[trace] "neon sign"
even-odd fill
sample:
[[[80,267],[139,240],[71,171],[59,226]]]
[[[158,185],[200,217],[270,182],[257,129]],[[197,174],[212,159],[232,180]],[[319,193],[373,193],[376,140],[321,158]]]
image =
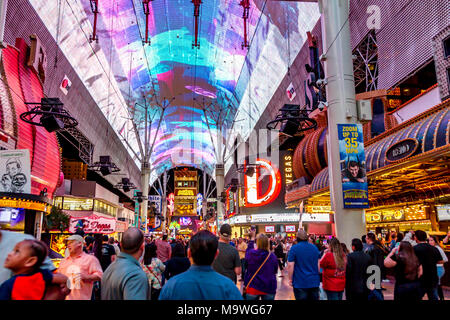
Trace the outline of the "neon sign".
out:
[[[292,155],[287,155],[285,156],[284,157],[284,169],[285,183],[288,184],[292,183],[293,179],[292,159]]]
[[[245,175],[245,181],[244,179],[245,187],[245,195],[246,207],[258,207],[266,205],[270,203],[276,199],[280,193],[282,181],[281,180],[281,175],[279,171],[270,161],[263,159],[257,159],[256,162],[257,167],[255,171],[251,177]],[[269,174],[270,182],[266,192],[262,196],[261,194],[259,178],[260,174],[261,168],[265,169]]]

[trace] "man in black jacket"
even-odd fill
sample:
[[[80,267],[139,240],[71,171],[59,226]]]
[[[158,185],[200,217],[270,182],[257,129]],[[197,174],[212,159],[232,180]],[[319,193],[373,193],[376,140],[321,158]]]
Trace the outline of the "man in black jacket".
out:
[[[381,278],[382,280],[386,279],[386,269],[384,265],[384,261],[385,257],[388,253],[383,247],[381,243],[377,240],[374,233],[368,232],[366,239],[368,246],[365,252],[370,256],[372,264],[376,265],[380,268],[381,274]],[[384,300],[382,290],[384,289],[376,289],[372,290],[372,294],[376,300]]]
[[[367,286],[368,273],[367,272],[368,267],[371,265],[371,259],[369,255],[363,252],[363,242],[359,239],[356,238],[352,240],[352,252],[347,256],[346,277],[346,288],[345,290],[346,300],[361,301],[368,301],[369,289]]]

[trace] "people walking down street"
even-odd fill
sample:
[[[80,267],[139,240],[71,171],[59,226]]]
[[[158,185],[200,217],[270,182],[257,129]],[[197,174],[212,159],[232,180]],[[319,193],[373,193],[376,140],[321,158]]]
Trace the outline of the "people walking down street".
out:
[[[216,236],[207,230],[203,230],[196,233],[191,239],[189,244],[188,255],[193,261],[193,265],[185,272],[171,278],[163,287],[160,295],[159,300],[242,300],[242,295],[232,280],[216,272],[211,266],[218,254],[218,240]]]
[[[384,265],[384,260],[388,253],[383,247],[380,241],[377,240],[374,233],[369,232],[366,237],[366,241],[368,245],[366,252],[371,258],[373,264],[379,267],[381,272],[381,278],[382,280],[386,279],[386,269]],[[369,300],[384,300],[384,296],[381,287],[381,289],[374,288],[374,289],[370,291],[369,296]]]
[[[280,271],[280,277],[284,276],[283,275],[282,272],[284,268],[283,265],[284,254],[284,250],[282,242],[279,238],[277,241],[277,244],[274,250],[274,253],[277,258],[278,262],[278,266]]]
[[[239,281],[243,281],[244,279],[247,263],[245,257],[246,252],[247,248],[247,244],[242,237],[238,239],[238,243],[237,250],[238,250],[241,263],[241,276],[239,280]]]
[[[329,248],[325,252],[319,263],[320,267],[323,271],[322,276],[323,288],[327,296],[327,300],[342,300],[345,287],[345,275],[347,259],[340,242],[337,238],[330,239]]]
[[[143,233],[137,228],[133,227],[126,230],[123,234],[121,244],[121,251],[115,262],[108,267],[103,276],[101,284],[101,300],[146,300],[150,299],[150,289],[147,277],[139,262],[143,256],[145,246]]]
[[[368,299],[369,290],[367,286],[368,272],[367,274],[368,268],[371,264],[371,259],[369,255],[363,252],[363,244],[361,240],[357,238],[352,240],[352,252],[347,255],[346,277],[345,286],[345,294],[346,300],[353,301],[367,301]]]
[[[397,235],[396,240],[395,247],[398,247],[400,244],[402,240],[403,242],[404,236],[405,235],[401,232],[400,231]]]
[[[48,287],[52,285],[57,285],[65,288],[67,283],[68,278],[64,275],[57,273],[54,274],[47,269],[40,269],[48,254],[48,250],[46,244],[41,241],[28,239],[17,243],[12,251],[8,255],[3,266],[15,274],[11,278],[0,285],[0,300],[40,300],[44,299]]]
[[[290,284],[294,289],[294,293],[296,300],[319,300],[319,287],[320,283],[318,262],[319,260],[320,253],[316,246],[308,242],[308,234],[302,229],[297,232],[297,241],[298,243],[291,247],[288,257],[288,272]]]
[[[361,238],[361,240],[363,244],[363,252],[367,252],[370,246],[367,242],[367,235],[363,235]]]
[[[409,242],[412,246],[415,246],[417,244],[415,240],[414,239],[414,231],[410,231],[405,233],[403,241]]]
[[[90,254],[86,254],[83,250],[84,240],[80,235],[72,235],[66,239],[69,256],[65,257],[60,263],[58,271],[68,277],[70,282],[70,293],[66,298],[66,300],[91,300],[93,290],[94,282],[101,280],[103,273],[99,260],[94,256]]]
[[[116,243],[115,239],[112,237],[110,237],[108,241],[109,244],[114,247],[116,257],[113,259],[115,260],[120,252],[120,248],[119,247]]]
[[[102,239],[101,257],[100,262],[103,272],[107,269],[110,264],[116,259],[116,251],[114,247],[114,246],[109,243],[109,237],[105,234]]]
[[[147,276],[151,292],[151,300],[158,300],[162,285],[162,275],[167,267],[157,258],[157,252],[156,254],[157,249],[156,245],[152,243],[148,247],[145,251],[143,260],[142,267]]]
[[[218,246],[219,250],[219,254],[212,264],[213,269],[217,272],[231,279],[235,284],[237,281],[237,276],[241,274],[241,266],[240,257],[237,249],[229,244],[231,235],[231,226],[228,224],[223,224],[220,229],[219,233],[220,237]]]
[[[427,243],[427,233],[421,230],[417,230],[414,234],[414,239],[417,244],[414,247],[414,251],[423,269],[423,274],[420,278],[422,293],[421,298],[427,293],[428,300],[439,300],[437,286],[438,288],[438,281],[439,281],[436,264],[443,264],[444,262],[441,254],[437,248]]]
[[[384,263],[387,268],[394,268],[395,276],[394,300],[403,301],[420,301],[422,297],[421,294],[421,288],[419,278],[422,274],[423,271],[421,266],[412,246],[409,242],[403,241],[400,246],[393,249],[385,259]]]
[[[395,232],[391,232],[391,240],[389,244],[389,251],[391,251],[396,247],[397,241],[397,234]]]
[[[276,277],[279,264],[279,259],[275,255],[269,251],[270,247],[268,238],[263,234],[259,234],[256,238],[256,249],[255,246],[255,231],[250,232],[250,239],[246,253],[246,260],[248,264],[247,272],[244,277],[244,295],[246,300],[274,300],[277,287],[277,281]]]
[[[444,296],[441,284],[441,280],[443,276],[445,273],[444,263],[448,262],[448,259],[444,251],[440,245],[436,236],[430,236],[428,239],[428,243],[438,249],[442,257],[442,259],[443,263],[439,263],[437,264],[438,284],[438,288],[437,286],[438,291],[438,295],[440,300],[444,300]]]
[[[157,258],[163,262],[163,263],[167,262],[170,258],[172,249],[170,244],[168,243],[167,238],[167,234],[163,234],[162,239],[156,239],[155,243],[157,247]]]
[[[172,256],[170,260],[168,260],[164,273],[167,280],[175,276],[188,270],[191,265],[190,260],[186,257],[185,252],[185,246],[181,243],[177,243],[174,247],[172,252]]]

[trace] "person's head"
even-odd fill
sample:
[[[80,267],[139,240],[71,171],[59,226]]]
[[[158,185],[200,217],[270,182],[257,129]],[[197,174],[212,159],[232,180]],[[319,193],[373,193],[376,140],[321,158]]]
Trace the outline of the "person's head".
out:
[[[358,176],[359,170],[360,169],[359,166],[358,162],[354,161],[350,161],[348,167],[348,169],[352,177],[356,178]]]
[[[110,238],[106,235],[103,235],[102,237],[102,241],[106,243],[108,243],[109,239]]]
[[[114,245],[115,243],[115,239],[111,237],[110,237],[108,241],[108,242],[110,245]]]
[[[199,265],[211,265],[218,253],[218,240],[216,236],[209,231],[205,230],[202,230],[193,235],[189,243],[188,255],[193,259],[194,264]]]
[[[139,229],[135,227],[131,227],[126,230],[123,234],[121,244],[121,250],[125,253],[136,257],[136,256],[140,257],[144,251],[144,246],[145,246],[143,233]]]
[[[157,248],[156,244],[152,243],[145,247],[144,260],[144,264],[146,265],[150,265],[153,257],[154,258],[157,257]]]
[[[367,243],[366,240],[366,235],[363,235],[361,238],[361,240],[363,244],[366,243]]]
[[[435,246],[440,246],[439,243],[439,242],[436,236],[429,236],[428,240],[427,240],[430,245]]]
[[[427,236],[426,232],[421,230],[418,230],[414,232],[414,238],[416,242],[426,242],[427,240]]]
[[[366,241],[368,245],[369,243],[369,245],[374,243],[378,240],[377,239],[374,233],[370,232],[367,234]]]
[[[4,263],[4,267],[11,270],[14,274],[28,273],[31,271],[38,270],[42,265],[46,257],[47,257],[48,251],[46,244],[41,241],[35,240],[23,240],[15,245],[14,249],[8,255]]]
[[[163,234],[162,239],[163,241],[167,241],[168,235],[167,234]]]
[[[349,251],[345,243],[341,243],[341,248],[342,246],[343,253],[347,255],[349,252]]]
[[[83,246],[85,242],[83,238],[79,235],[75,235],[77,234],[69,236],[66,240],[67,242],[67,248],[71,256],[75,256],[81,254],[83,249]]]
[[[391,238],[392,240],[396,240],[397,238],[397,234],[395,232],[391,232]]]
[[[404,237],[403,233],[399,232],[396,236],[396,242],[401,242],[404,238]]]
[[[175,243],[174,248],[173,247],[171,256],[172,258],[177,257],[185,257],[185,248],[182,243]]]
[[[223,224],[221,227],[219,232],[221,240],[230,242],[230,239],[232,231],[231,226],[228,224]]]
[[[89,247],[93,245],[95,239],[93,239],[95,238],[91,236],[87,236],[83,239],[85,240],[86,247]]]
[[[298,230],[296,237],[297,241],[300,242],[304,241],[308,241],[308,235],[306,231],[302,229]]]
[[[399,259],[400,260],[405,264],[405,268],[404,273],[406,278],[410,280],[415,280],[417,276],[418,273],[419,261],[416,255],[415,254],[413,247],[410,243],[406,241],[402,241],[400,244],[398,251],[398,255]]]
[[[336,265],[338,269],[344,269],[345,267],[345,254],[344,254],[342,246],[340,242],[337,238],[332,238],[329,243],[329,248],[330,250],[333,254]]]
[[[363,244],[361,240],[357,238],[354,238],[352,241],[352,250],[353,252],[362,251],[363,249]]]
[[[270,247],[269,242],[269,240],[267,236],[263,234],[259,234],[256,238],[256,245],[258,249],[262,250],[269,251]]]

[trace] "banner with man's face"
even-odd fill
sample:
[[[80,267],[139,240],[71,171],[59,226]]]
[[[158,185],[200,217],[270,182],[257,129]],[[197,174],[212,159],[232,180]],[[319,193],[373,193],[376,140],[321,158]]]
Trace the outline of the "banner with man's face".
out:
[[[365,165],[365,157],[362,125],[358,124],[338,124],[338,128],[342,183],[344,208],[369,208],[368,195],[368,186]]]
[[[0,192],[22,193],[31,194],[31,171],[29,149],[16,149],[14,150],[4,150],[0,151]]]

